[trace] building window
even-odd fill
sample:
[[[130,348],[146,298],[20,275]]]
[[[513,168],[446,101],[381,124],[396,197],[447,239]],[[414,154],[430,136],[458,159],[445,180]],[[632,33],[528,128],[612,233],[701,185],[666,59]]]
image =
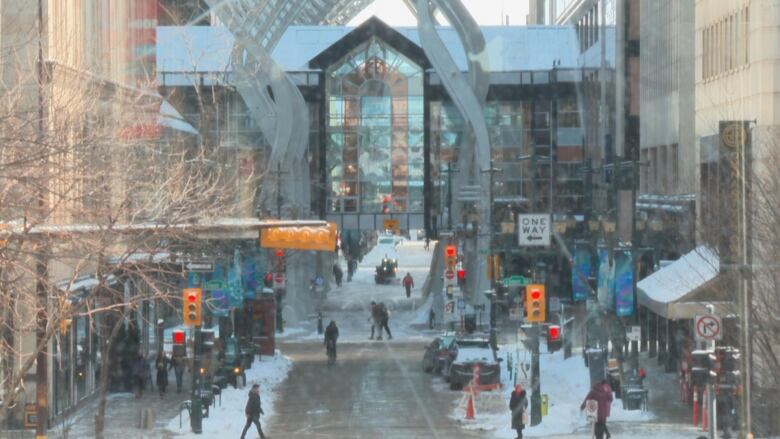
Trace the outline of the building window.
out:
[[[702,29],[702,77],[706,80],[722,74],[731,73],[748,64],[749,60],[749,7],[746,6],[722,18],[716,23]]]

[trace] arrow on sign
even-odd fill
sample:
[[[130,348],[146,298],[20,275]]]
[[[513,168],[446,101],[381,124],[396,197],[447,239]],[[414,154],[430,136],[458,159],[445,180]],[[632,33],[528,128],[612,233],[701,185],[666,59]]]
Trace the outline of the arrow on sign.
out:
[[[527,239],[529,241],[541,240],[544,239],[540,236],[528,236]]]

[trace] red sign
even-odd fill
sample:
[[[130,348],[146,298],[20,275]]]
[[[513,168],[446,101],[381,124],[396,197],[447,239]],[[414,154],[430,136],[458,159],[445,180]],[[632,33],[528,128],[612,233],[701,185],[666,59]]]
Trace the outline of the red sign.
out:
[[[445,278],[449,280],[450,280],[454,279],[455,275],[455,273],[451,270],[446,270],[445,273]]]
[[[275,277],[275,282],[279,283],[283,283],[284,281],[284,275],[280,273],[277,273]]]

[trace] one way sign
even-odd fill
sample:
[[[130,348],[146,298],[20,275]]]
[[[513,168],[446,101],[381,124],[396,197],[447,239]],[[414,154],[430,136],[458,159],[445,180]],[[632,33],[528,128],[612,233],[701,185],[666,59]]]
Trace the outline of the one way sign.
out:
[[[518,238],[519,246],[550,246],[550,236],[551,222],[549,214],[520,214],[518,217]]]

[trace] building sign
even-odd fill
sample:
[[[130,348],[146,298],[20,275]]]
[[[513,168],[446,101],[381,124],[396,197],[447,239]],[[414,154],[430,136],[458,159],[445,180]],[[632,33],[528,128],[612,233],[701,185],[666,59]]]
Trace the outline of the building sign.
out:
[[[549,214],[520,214],[518,217],[518,241],[520,246],[550,246],[550,236],[551,222]]]
[[[633,269],[632,254],[630,250],[616,250],[614,258],[615,288],[615,312],[618,317],[630,316],[634,313],[633,274]]]
[[[752,142],[749,130],[749,121],[720,121],[719,128],[720,147],[718,153],[718,186],[720,193],[712,199],[718,200],[717,213],[719,220],[717,226],[718,240],[717,244],[720,266],[727,268],[736,264],[742,259],[741,242],[744,238],[738,227],[744,211],[750,211],[750,201],[752,166],[751,158]],[[715,228],[710,231],[715,232]]]

